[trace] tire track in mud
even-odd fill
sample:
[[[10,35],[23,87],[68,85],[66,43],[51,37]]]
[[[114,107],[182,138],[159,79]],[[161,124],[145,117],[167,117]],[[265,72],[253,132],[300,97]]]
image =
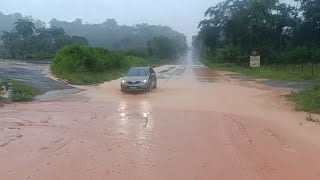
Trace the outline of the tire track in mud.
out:
[[[247,130],[245,126],[242,122],[235,119],[235,117],[232,118],[233,124],[238,130],[239,130],[243,137],[242,137],[245,141],[245,142],[251,146],[253,145],[253,142],[249,135]]]
[[[271,130],[267,128],[266,127],[263,131],[266,135],[274,138],[279,144],[280,148],[284,151],[288,152],[295,153],[299,151],[299,149],[293,145],[288,144],[284,138],[283,138],[278,134]]]
[[[43,169],[53,164],[60,158],[64,155],[66,154],[70,154],[70,152],[65,150],[70,144],[73,144],[72,148],[74,148],[78,149],[81,145],[82,144],[78,142],[82,142],[82,141],[78,139],[81,138],[81,134],[85,134],[86,133],[85,128],[91,123],[96,122],[96,121],[99,117],[100,116],[96,113],[92,113],[91,118],[87,121],[80,124],[80,125],[67,130],[61,137],[56,139],[56,140],[51,141],[48,145],[35,150],[41,154],[37,155],[40,157],[42,156],[46,157],[39,166],[32,169],[27,177],[27,179],[35,178],[41,171]]]
[[[253,179],[275,179],[276,175],[276,169],[272,168],[262,157],[258,151],[256,150],[254,141],[250,136],[250,134],[246,126],[242,121],[238,119],[236,115],[230,114],[225,114],[223,120],[227,122],[227,123],[221,125],[224,132],[224,136],[226,143],[227,147],[232,154],[237,167],[240,167],[242,174],[247,177],[246,179],[251,179],[252,177],[256,177]],[[257,174],[253,176],[252,172],[256,172]],[[228,123],[231,125],[230,127],[225,125]],[[250,174],[251,178],[249,178]]]
[[[12,137],[6,142],[2,144],[0,144],[0,148],[3,148],[7,146],[11,143],[23,137],[23,135],[18,135],[13,137]]]

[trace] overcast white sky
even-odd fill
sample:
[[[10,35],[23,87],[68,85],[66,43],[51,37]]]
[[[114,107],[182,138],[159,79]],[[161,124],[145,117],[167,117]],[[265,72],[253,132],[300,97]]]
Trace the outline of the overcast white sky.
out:
[[[216,4],[221,0],[1,0],[0,12],[1,11],[6,14],[18,12],[24,15],[31,15],[36,19],[40,19],[47,22],[54,18],[67,21],[72,21],[77,18],[82,18],[85,22],[92,23],[98,23],[103,21],[108,18],[115,18],[119,24],[124,24],[131,25],[145,22],[149,24],[159,25],[167,25],[180,32],[186,34],[189,38],[193,35],[197,33],[198,22],[204,18],[204,12],[211,6]]]

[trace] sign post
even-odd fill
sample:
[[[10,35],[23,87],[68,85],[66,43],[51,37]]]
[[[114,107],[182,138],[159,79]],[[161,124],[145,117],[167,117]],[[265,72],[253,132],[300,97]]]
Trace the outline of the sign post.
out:
[[[253,68],[260,68],[261,67],[261,63],[260,56],[250,56],[250,67]]]

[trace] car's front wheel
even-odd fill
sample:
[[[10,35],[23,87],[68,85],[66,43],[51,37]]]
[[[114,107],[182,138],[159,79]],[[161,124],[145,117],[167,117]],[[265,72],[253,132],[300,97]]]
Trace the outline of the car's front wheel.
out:
[[[152,87],[153,89],[151,82],[148,87],[148,91],[147,89],[148,92],[152,92]]]
[[[154,87],[154,89],[157,89],[157,82],[156,80]]]

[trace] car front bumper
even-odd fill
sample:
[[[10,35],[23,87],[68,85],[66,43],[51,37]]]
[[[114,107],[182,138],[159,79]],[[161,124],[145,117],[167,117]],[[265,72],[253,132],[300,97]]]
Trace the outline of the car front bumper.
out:
[[[121,84],[121,87],[122,91],[144,91],[148,90],[149,87],[148,84],[137,84],[133,85],[125,84]]]

